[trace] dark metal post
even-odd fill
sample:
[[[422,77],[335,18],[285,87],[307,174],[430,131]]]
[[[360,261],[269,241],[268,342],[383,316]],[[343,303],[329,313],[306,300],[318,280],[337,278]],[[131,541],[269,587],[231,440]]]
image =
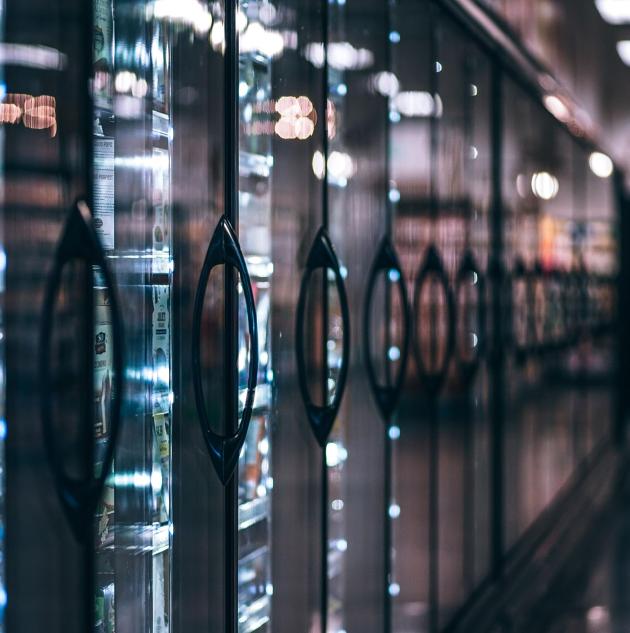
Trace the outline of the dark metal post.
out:
[[[238,235],[238,162],[239,156],[238,111],[238,64],[239,60],[238,39],[236,24],[237,0],[225,0],[225,10],[224,99],[225,133],[224,211],[227,219]],[[232,266],[225,266],[224,279],[225,300],[224,309],[225,328],[224,351],[224,370],[226,374],[224,399],[226,404],[225,415],[227,435],[235,434],[238,426],[238,307],[237,276]],[[227,633],[237,633],[238,627],[238,468],[226,484],[225,493],[224,537],[225,541],[225,628]]]

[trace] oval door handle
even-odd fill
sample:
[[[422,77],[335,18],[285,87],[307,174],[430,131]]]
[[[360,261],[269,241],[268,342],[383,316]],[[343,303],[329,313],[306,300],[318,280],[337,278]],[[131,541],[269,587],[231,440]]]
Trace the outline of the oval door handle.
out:
[[[237,465],[240,452],[246,437],[253,409],[258,369],[258,338],[256,309],[251,282],[245,261],[235,232],[227,218],[222,216],[209,243],[197,287],[194,304],[192,331],[192,358],[193,384],[197,411],[203,434],[213,465],[223,485],[228,483]],[[211,271],[218,265],[231,266],[239,273],[245,299],[250,342],[249,366],[246,397],[240,421],[235,433],[231,435],[221,435],[213,430],[207,408],[202,385],[201,358],[201,328],[204,298]]]
[[[70,211],[54,256],[53,266],[46,281],[41,321],[39,356],[40,412],[46,454],[51,467],[64,512],[73,531],[78,540],[92,538],[91,524],[107,477],[112,466],[117,439],[119,434],[123,388],[123,326],[113,279],[99,239],[95,230],[92,215],[85,201],[78,201]],[[112,333],[113,399],[109,422],[110,431],[106,440],[101,472],[94,475],[94,466],[91,473],[82,478],[69,475],[57,450],[52,417],[51,343],[55,307],[62,282],[63,267],[73,259],[99,268],[107,288],[112,322]],[[80,421],[89,428],[93,426],[93,405],[91,401],[86,411],[87,419]],[[84,388],[93,389],[91,370],[85,374],[90,377]]]
[[[307,258],[305,271],[301,283],[296,316],[296,352],[299,386],[313,433],[320,446],[324,447],[337,415],[344,393],[348,370],[350,354],[350,325],[348,301],[339,263],[331,242],[324,227],[320,227]],[[333,271],[340,305],[343,330],[342,359],[333,400],[330,404],[320,405],[313,403],[309,393],[307,371],[304,354],[304,320],[308,287],[313,274],[317,269]]]
[[[469,384],[477,372],[481,360],[485,351],[486,339],[486,304],[486,290],[485,277],[481,272],[472,252],[468,249],[463,256],[457,273],[455,285],[456,286],[457,310],[464,310],[460,300],[460,291],[464,284],[469,283],[471,278],[474,278],[473,284],[476,290],[477,300],[477,318],[478,328],[477,339],[472,347],[473,353],[471,357],[465,358],[458,344],[454,347],[460,374],[465,384]]]
[[[396,408],[404,382],[408,353],[411,324],[408,303],[407,290],[401,266],[394,247],[387,235],[381,242],[369,274],[363,313],[363,346],[368,378],[375,400],[385,422],[389,424],[391,416]],[[403,312],[403,325],[402,346],[398,371],[391,384],[379,384],[370,351],[371,308],[376,284],[379,274],[394,272]]]
[[[424,262],[420,269],[415,282],[414,297],[414,314],[416,321],[414,325],[414,350],[419,373],[426,390],[432,397],[438,394],[445,380],[451,358],[453,354],[455,331],[455,309],[453,296],[442,260],[436,247],[432,244],[428,247]],[[444,294],[447,316],[447,329],[444,355],[441,362],[437,367],[431,368],[424,358],[418,334],[418,322],[421,310],[421,297],[424,286],[432,277],[436,278]]]

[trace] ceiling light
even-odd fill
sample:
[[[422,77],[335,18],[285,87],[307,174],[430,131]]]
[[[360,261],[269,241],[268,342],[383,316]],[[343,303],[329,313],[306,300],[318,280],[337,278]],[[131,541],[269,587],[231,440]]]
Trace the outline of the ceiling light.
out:
[[[592,172],[597,176],[601,178],[607,178],[612,175],[614,167],[613,163],[610,157],[603,153],[597,151],[590,154],[589,159],[589,166]]]
[[[557,178],[548,172],[542,171],[533,174],[531,182],[532,191],[537,198],[548,201],[556,197],[559,191],[559,183]]]
[[[630,23],[630,0],[595,0],[596,7],[603,19],[610,24],[616,25]]]

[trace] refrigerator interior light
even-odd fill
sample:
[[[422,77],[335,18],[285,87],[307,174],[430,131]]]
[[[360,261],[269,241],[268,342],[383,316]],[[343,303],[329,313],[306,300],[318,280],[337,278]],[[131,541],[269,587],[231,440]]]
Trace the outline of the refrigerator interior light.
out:
[[[210,31],[212,24],[212,16],[205,5],[197,0],[157,0],[147,6],[147,20],[155,19],[168,21],[173,23],[191,26],[197,34],[204,35]]]
[[[67,55],[56,49],[51,47],[38,45],[7,43],[0,43],[0,63],[7,65],[27,67],[46,70],[62,70],[66,67],[67,61]]]
[[[596,7],[601,16],[607,23],[615,25],[627,24],[630,23],[630,2],[627,0],[595,0]]]
[[[241,36],[239,44],[241,53],[252,53],[259,52],[271,59],[279,57],[284,52],[284,40],[282,34],[274,30],[265,28],[263,25],[257,22],[252,22],[245,30]]]

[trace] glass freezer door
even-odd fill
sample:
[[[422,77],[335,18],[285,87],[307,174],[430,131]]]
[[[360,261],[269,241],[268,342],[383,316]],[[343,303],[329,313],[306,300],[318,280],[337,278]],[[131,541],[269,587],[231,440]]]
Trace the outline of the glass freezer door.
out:
[[[171,406],[172,402],[171,361],[172,232],[171,227],[171,121],[169,15],[160,3],[95,0],[93,7],[93,181],[95,226],[116,279],[125,322],[125,405],[116,454],[96,516],[96,544],[95,631],[105,633],[123,630],[166,632],[170,630],[171,518]],[[95,365],[99,381],[108,380],[107,354],[97,355]],[[106,311],[102,320],[97,308],[95,344],[107,333]],[[96,432],[107,436],[106,419]],[[100,381],[95,388],[102,394]]]
[[[271,578],[271,503],[273,482],[271,470],[274,378],[271,342],[271,301],[274,273],[271,249],[271,206],[273,167],[272,139],[277,116],[271,90],[274,62],[284,49],[284,39],[276,26],[278,17],[274,5],[262,0],[240,2],[186,3],[186,8],[168,5],[174,16],[187,12],[188,20],[172,26],[173,161],[176,304],[178,362],[175,368],[174,545],[176,551],[173,586],[177,593],[174,605],[174,629],[183,631],[212,629],[244,633],[270,630],[272,585]],[[256,315],[257,336],[252,326]]]
[[[9,414],[16,424],[11,460],[16,465],[10,530],[17,542],[10,565],[9,618],[15,630],[85,631],[87,627],[99,633],[170,630],[171,520],[171,305],[172,289],[171,174],[170,19],[159,3],[96,0],[87,2],[9,3],[7,41],[22,55],[5,78],[10,89],[3,90],[3,118],[7,155],[12,156],[12,193],[4,209],[10,223],[12,272],[7,282],[15,309],[9,322],[17,343],[10,355],[10,374],[15,381]]]

